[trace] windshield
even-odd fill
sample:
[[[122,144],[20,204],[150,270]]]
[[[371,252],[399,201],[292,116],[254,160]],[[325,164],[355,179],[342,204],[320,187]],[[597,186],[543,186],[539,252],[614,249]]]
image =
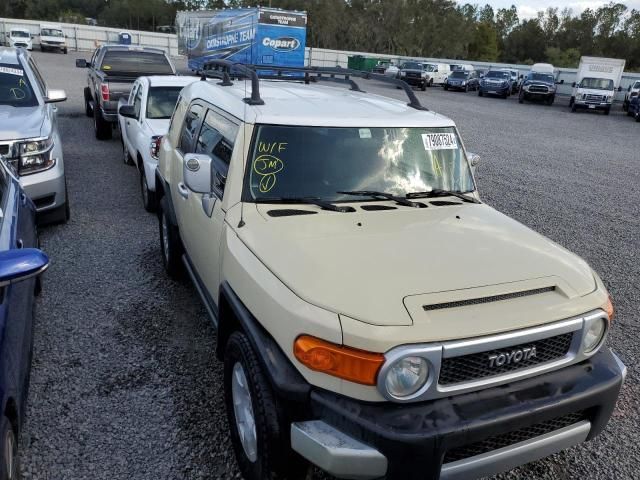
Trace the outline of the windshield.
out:
[[[469,72],[463,71],[455,71],[450,74],[450,78],[467,78],[469,74]]]
[[[102,64],[101,69],[110,73],[117,74],[136,74],[137,77],[140,73],[153,74],[165,74],[169,75],[173,74],[172,68],[164,54],[140,51],[118,50],[106,51]]]
[[[434,72],[436,71],[436,67],[435,65],[427,64],[423,64],[424,70],[427,72]]]
[[[531,73],[529,76],[528,80],[535,81],[539,81],[549,83],[554,83],[555,79],[553,75],[549,74],[541,73]]]
[[[41,36],[58,37],[62,37],[64,36],[62,31],[61,30],[51,29],[42,29],[41,32]]]
[[[509,72],[501,71],[489,71],[486,75],[486,77],[492,78],[505,79],[510,79],[510,75]]]
[[[584,78],[580,84],[580,88],[590,89],[607,90],[614,90],[614,85],[613,80],[608,79],[592,78]]]
[[[29,38],[30,36],[31,35],[27,32],[21,31],[11,31],[10,34],[11,37],[18,38]]]
[[[170,119],[172,115],[180,93],[183,87],[180,86],[176,87],[170,86],[172,87],[163,86],[165,87],[152,87],[149,91],[147,103],[147,118],[152,119]]]
[[[453,127],[439,128],[339,128],[278,126],[264,125],[258,127],[250,159],[244,195],[245,201],[269,201],[283,198],[310,197],[332,202],[341,201],[357,201],[353,197],[337,193],[341,191],[368,190],[382,191],[397,195],[439,189],[466,192],[474,190],[473,178],[456,131]]]
[[[405,63],[400,67],[403,69],[407,69],[422,70],[422,65],[418,63],[408,62],[406,63]]]
[[[640,81],[637,81],[633,84],[632,89],[639,89],[640,87]]]
[[[20,65],[10,65],[0,64],[0,105],[8,105],[16,107],[32,107],[38,105],[38,100],[31,86],[28,78]]]

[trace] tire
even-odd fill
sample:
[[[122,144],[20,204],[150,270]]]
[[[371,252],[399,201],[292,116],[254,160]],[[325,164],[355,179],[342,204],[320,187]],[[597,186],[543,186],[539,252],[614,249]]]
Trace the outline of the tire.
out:
[[[573,97],[571,97],[569,103],[569,107],[573,107],[575,102],[575,98]]]
[[[93,117],[93,109],[91,105],[91,92],[89,88],[85,86],[84,90],[85,108],[85,113],[87,117]]]
[[[290,449],[289,423],[284,420],[284,412],[278,407],[276,398],[247,337],[243,333],[236,331],[230,337],[225,348],[224,367],[224,395],[231,440],[239,468],[245,480],[269,480],[275,478],[274,472],[283,474],[292,479],[304,479],[310,466]],[[241,425],[253,424],[253,429],[247,428],[248,432],[241,434]],[[253,421],[237,421],[238,414]],[[238,408],[243,403],[249,407]],[[240,435],[251,440],[242,440]]]
[[[608,107],[604,110],[604,114],[606,115],[610,115],[610,107]]]
[[[508,92],[504,94],[503,94],[502,98],[505,99],[507,99],[509,96]]]
[[[449,90],[449,88],[448,84],[445,84],[444,86],[444,90],[447,91]]]
[[[427,86],[426,82],[423,82],[420,87],[421,91],[426,91]]]
[[[156,192],[148,190],[148,185],[144,171],[144,167],[140,173],[140,183],[141,193],[143,205],[146,211],[152,213],[157,211],[158,204],[157,199]]]
[[[433,87],[433,79],[430,79],[428,85],[429,87]]]
[[[134,163],[125,145],[124,140],[121,135],[121,141],[123,153],[122,155],[123,157],[123,163],[126,165],[130,165],[128,166],[134,165]]]
[[[478,90],[478,95],[479,97],[483,97],[483,93],[481,89]]]
[[[628,113],[629,113],[628,110],[628,104],[625,100],[623,103],[622,110]]]
[[[465,85],[464,91],[466,94],[469,90],[469,89],[468,85]]]
[[[518,101],[521,104],[525,103],[524,102],[524,96],[522,92],[519,94]]]
[[[635,117],[635,121],[639,123],[640,123],[640,109],[637,113],[636,111]]]
[[[171,224],[168,218],[167,209],[166,198],[163,198],[160,203],[158,211],[160,246],[163,263],[165,270],[169,276],[176,279],[181,277],[183,272],[183,267],[181,259],[184,250],[180,239],[177,227]]]
[[[64,48],[63,52],[65,53],[63,54],[68,54],[68,49],[66,48]]]
[[[574,102],[571,106],[571,112],[575,113],[577,111],[577,107],[575,103]]]
[[[93,111],[94,123],[94,127],[96,139],[101,140],[108,140],[112,138],[112,128],[110,123],[106,122],[103,118],[99,108],[94,108]]]
[[[3,415],[0,424],[0,434],[3,440],[4,448],[2,452],[0,463],[0,480],[17,480],[20,478],[20,474],[18,452],[18,438],[14,429],[11,423],[7,417]]]
[[[555,100],[555,96],[551,96],[547,101],[548,102],[546,102],[548,106],[552,106],[553,105]]]

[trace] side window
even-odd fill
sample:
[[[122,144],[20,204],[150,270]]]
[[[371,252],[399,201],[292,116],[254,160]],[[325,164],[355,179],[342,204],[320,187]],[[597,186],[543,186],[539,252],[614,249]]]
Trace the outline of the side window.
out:
[[[31,57],[28,62],[31,70],[32,71],[36,81],[36,83],[43,97],[47,97],[47,89],[46,84],[37,67],[35,63]]]
[[[214,193],[221,198],[224,188],[224,183],[227,176],[233,150],[233,144],[240,127],[223,116],[211,110],[208,110],[196,143],[195,153],[211,155],[214,179]]]
[[[140,119],[141,108],[142,102],[142,88],[138,88],[136,95],[134,99],[134,108],[137,120],[138,119]]]
[[[179,143],[179,149],[184,153],[192,153],[194,150],[194,140],[204,112],[203,106],[198,104],[192,104],[185,116]]]

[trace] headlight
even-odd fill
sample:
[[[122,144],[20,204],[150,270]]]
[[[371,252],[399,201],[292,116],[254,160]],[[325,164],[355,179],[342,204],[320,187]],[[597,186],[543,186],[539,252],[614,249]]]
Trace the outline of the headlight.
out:
[[[416,356],[408,356],[400,359],[391,365],[387,372],[384,385],[390,396],[397,398],[402,398],[410,396],[419,391],[427,382],[429,375],[429,368],[427,362],[424,358]]]
[[[406,76],[406,72],[402,71],[400,73],[401,78],[402,77]]]
[[[462,81],[461,86],[465,86],[466,85],[466,81]]]
[[[607,321],[603,318],[598,318],[592,322],[585,333],[582,344],[583,352],[587,354],[593,352],[601,343],[607,331]]]
[[[42,139],[35,139],[30,141],[26,141],[19,144],[19,157],[18,173],[21,175],[26,175],[49,169],[55,164],[56,159],[51,157],[54,143],[51,137]]]
[[[613,96],[609,95],[608,97],[607,95],[607,102],[612,102]]]

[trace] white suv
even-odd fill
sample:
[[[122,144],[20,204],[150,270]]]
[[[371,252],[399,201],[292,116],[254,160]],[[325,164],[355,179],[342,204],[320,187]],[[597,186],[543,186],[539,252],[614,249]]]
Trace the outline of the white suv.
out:
[[[310,462],[341,479],[468,479],[509,469],[594,437],[608,422],[625,375],[625,367],[604,344],[614,311],[602,281],[583,260],[480,201],[472,168],[476,158],[467,153],[453,121],[421,107],[407,83],[379,75],[340,69],[289,69],[302,81],[261,81],[253,69],[216,60],[211,66],[231,71],[207,71],[223,80],[193,82],[183,90],[161,148],[156,186],[160,199],[159,226],[162,259],[169,274],[177,275],[183,263],[217,328],[217,357],[224,362],[224,391],[231,438],[240,470],[246,480],[272,478],[271,471],[293,479],[304,478]],[[357,76],[383,80],[405,89],[410,104],[358,91]],[[352,90],[317,85],[321,80],[344,81]]]

